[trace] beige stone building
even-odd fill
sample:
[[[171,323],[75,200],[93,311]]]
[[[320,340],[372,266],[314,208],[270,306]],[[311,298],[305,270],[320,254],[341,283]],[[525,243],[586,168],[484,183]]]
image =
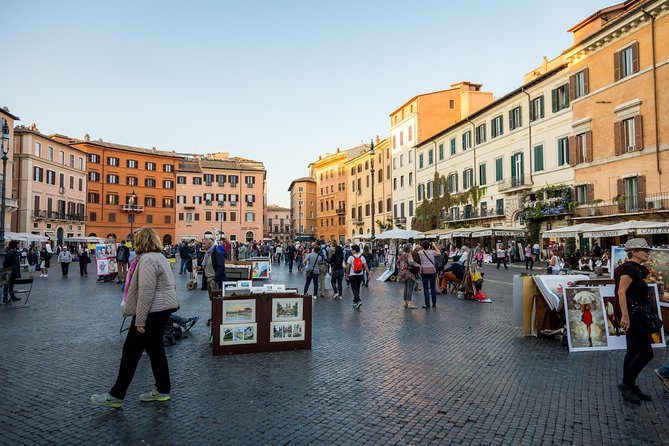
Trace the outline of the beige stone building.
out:
[[[14,147],[17,172],[15,180],[18,190],[19,210],[15,218],[16,231],[49,236],[61,246],[65,237],[81,237],[86,236],[87,153],[76,147],[65,144],[39,132],[34,124],[29,127],[20,126],[15,129],[15,142]]]
[[[16,121],[20,120],[19,117],[11,113],[7,107],[0,108],[0,132],[6,123],[8,133],[8,141],[2,140],[3,150],[7,152],[8,159],[6,168],[7,176],[9,179],[17,178],[14,163],[14,151],[13,147],[14,143],[14,126]],[[8,181],[6,184],[5,194],[6,198],[5,202],[6,206],[5,215],[5,231],[9,231],[15,229],[15,225],[13,224],[13,220],[15,213],[18,208],[18,185],[13,181]],[[2,177],[2,169],[0,172],[1,181],[5,181]],[[0,137],[5,137],[4,132]],[[0,169],[2,168],[0,163]]]
[[[230,241],[248,241],[261,240],[263,236],[263,227],[265,186],[266,172],[263,163],[239,157],[230,157],[228,153],[217,153],[204,156],[192,156],[179,162],[176,173],[176,231],[177,241],[186,240],[198,240],[215,235],[217,231],[223,232]]]
[[[290,217],[291,209],[276,205],[268,205],[266,208],[266,220],[264,235],[265,238],[280,242],[285,242],[291,240],[291,228]]]
[[[317,227],[317,191],[316,193],[317,182],[311,175],[293,180],[288,189],[290,196],[290,240],[310,240],[315,238]]]
[[[492,102],[493,93],[481,91],[482,85],[469,82],[461,82],[451,85],[450,89],[415,96],[395,110],[390,115],[389,135],[392,152],[392,172],[393,190],[392,194],[394,223],[399,227],[410,229],[417,201],[416,190],[416,166],[415,159],[416,147],[426,139]]]
[[[391,176],[391,156],[390,139],[386,138],[381,141],[377,135],[374,145],[374,156],[367,150],[348,160],[343,164],[346,175],[347,192],[346,197],[346,238],[355,240],[370,239],[374,227],[374,235],[378,236],[382,230],[377,223],[386,224],[391,216],[392,203]],[[374,200],[372,200],[372,188],[374,188]],[[374,221],[372,221],[372,210],[374,214]]]

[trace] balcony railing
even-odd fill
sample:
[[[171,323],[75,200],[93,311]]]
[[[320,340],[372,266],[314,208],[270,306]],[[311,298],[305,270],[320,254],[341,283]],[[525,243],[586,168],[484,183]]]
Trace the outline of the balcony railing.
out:
[[[364,225],[364,220],[360,219],[353,219],[352,222],[352,224],[357,226],[362,225]]]
[[[450,222],[463,221],[475,219],[479,219],[496,217],[505,216],[504,209],[487,209],[480,211],[476,210],[472,210],[468,212],[463,212],[456,215],[446,215],[444,219],[445,221]]]
[[[125,212],[131,212],[135,213],[139,212],[143,212],[144,208],[143,206],[126,204],[122,206],[122,211]]]
[[[521,175],[505,179],[503,181],[499,186],[499,192],[512,191],[516,191],[532,187],[533,183],[523,174]]]
[[[644,197],[636,196],[621,197],[621,198],[604,201],[596,205],[583,205],[577,208],[576,213],[577,217],[616,215],[619,214],[664,212],[669,211],[669,193],[660,193],[658,194],[648,194]]]
[[[41,218],[53,220],[67,221],[80,222],[85,222],[87,217],[83,214],[72,214],[61,212],[33,210],[33,218]]]
[[[344,208],[338,208],[336,211],[337,215],[345,215],[346,213],[346,209]]]
[[[37,210],[33,210],[33,218],[36,219],[44,219],[48,217],[48,213],[47,211]]]

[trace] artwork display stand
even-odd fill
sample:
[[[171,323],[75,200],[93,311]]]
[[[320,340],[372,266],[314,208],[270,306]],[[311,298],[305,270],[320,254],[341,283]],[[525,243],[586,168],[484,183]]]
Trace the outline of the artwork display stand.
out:
[[[232,296],[212,298],[212,355],[216,355],[282,351],[311,349],[312,333],[312,295],[299,295],[294,292],[275,292],[256,294],[235,292]],[[296,317],[290,318],[277,312],[278,304],[291,304],[295,310]],[[231,327],[235,327],[234,341],[230,341]],[[232,316],[240,320],[224,320]]]

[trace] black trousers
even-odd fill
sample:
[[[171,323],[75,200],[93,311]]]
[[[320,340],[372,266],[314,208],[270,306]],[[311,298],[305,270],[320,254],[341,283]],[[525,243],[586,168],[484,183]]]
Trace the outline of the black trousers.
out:
[[[164,327],[170,315],[176,309],[170,309],[159,312],[149,314],[146,320],[145,333],[141,334],[136,329],[134,316],[123,347],[122,357],[116,382],[109,393],[115,398],[124,399],[128,388],[134,376],[138,364],[145,349],[150,359],[152,371],[155,379],[156,390],[160,393],[167,394],[171,392],[171,387],[168,362],[164,351],[163,334]]]
[[[79,264],[80,274],[82,277],[86,275],[87,277],[87,271],[88,263],[87,259],[80,259]]]
[[[350,274],[349,279],[351,284],[351,288],[353,295],[353,302],[356,303],[361,301],[360,296],[360,290],[363,279],[363,274],[356,275]]]
[[[69,271],[69,267],[70,263],[68,262],[61,262],[61,266],[62,274],[64,277],[67,277]]]
[[[646,365],[652,360],[654,355],[652,349],[650,340],[643,327],[641,322],[635,315],[630,315],[630,326],[626,333],[627,351],[624,359],[623,376],[623,384],[631,386],[635,386],[637,377]]]

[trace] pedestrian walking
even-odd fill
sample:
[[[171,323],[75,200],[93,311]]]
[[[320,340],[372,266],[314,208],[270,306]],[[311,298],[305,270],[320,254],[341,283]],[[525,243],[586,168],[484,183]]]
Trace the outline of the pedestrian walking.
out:
[[[524,254],[525,260],[526,270],[531,270],[533,269],[533,265],[534,263],[532,253],[532,249],[529,243],[525,246],[524,250]]]
[[[430,308],[430,299],[432,304],[432,308],[436,310],[436,268],[435,257],[441,254],[440,248],[427,240],[424,240],[421,244],[422,249],[418,254],[420,259],[421,271],[421,277],[425,302],[422,308],[426,309]]]
[[[61,266],[62,274],[63,278],[67,278],[69,271],[69,267],[72,260],[72,255],[69,250],[64,248],[60,252],[58,256],[58,260]]]
[[[363,279],[365,270],[369,275],[369,269],[367,265],[366,260],[360,252],[360,248],[358,244],[351,245],[351,256],[348,258],[346,266],[346,277],[348,281],[350,281],[351,288],[353,295],[353,304],[354,308],[358,309],[362,306],[362,302],[360,298],[360,289]]]
[[[420,265],[414,261],[411,253],[412,249],[411,244],[407,243],[402,246],[402,253],[398,260],[398,268],[400,272],[399,277],[400,282],[404,282],[404,289],[403,294],[404,308],[409,309],[414,309],[418,308],[413,303],[412,298],[416,280],[416,275],[420,268]]]
[[[118,270],[118,275],[116,281],[117,283],[121,283],[125,282],[126,277],[128,270],[129,253],[129,249],[126,245],[125,239],[119,245],[116,258],[117,262]]]
[[[344,265],[344,254],[341,246],[336,246],[333,254],[330,260],[331,268],[330,275],[331,273],[331,284],[334,292],[333,299],[342,299],[343,291]]]
[[[7,282],[3,287],[3,303],[9,303],[9,301],[19,301],[20,299],[15,296],[14,287],[15,280],[21,278],[20,265],[20,255],[17,249],[18,245],[18,241],[14,240],[10,240],[4,256],[3,267],[7,270],[11,270]]]
[[[79,255],[79,260],[80,276],[83,277],[87,277],[87,272],[88,264],[92,262],[91,261],[90,255],[88,249],[84,247],[80,252]]]
[[[497,263],[497,269],[499,269],[501,264],[503,263],[505,269],[508,270],[507,262],[506,257],[506,252],[502,244],[498,244],[497,251],[496,249]]]
[[[651,400],[651,396],[643,392],[636,384],[636,379],[645,366],[653,359],[653,353],[648,332],[643,321],[645,316],[644,312],[650,307],[650,301],[648,297],[648,286],[644,280],[649,275],[649,270],[644,264],[649,260],[650,248],[645,239],[637,238],[627,241],[624,248],[627,253],[628,260],[615,269],[614,276],[616,295],[620,308],[620,325],[622,330],[626,332],[627,349],[623,365],[623,382],[617,386],[624,399],[632,404],[640,404],[641,400]]]
[[[48,270],[50,267],[51,253],[44,246],[40,252],[40,269],[41,273],[40,277],[48,277]]]
[[[28,249],[27,257],[29,276],[32,280],[34,278],[35,272],[39,264],[39,259],[38,255],[32,246]]]
[[[132,321],[124,345],[118,374],[115,384],[108,393],[92,395],[91,400],[93,404],[115,408],[121,408],[128,388],[134,376],[135,371],[144,351],[149,355],[156,388],[140,395],[139,399],[143,402],[168,401],[171,397],[171,387],[168,362],[164,352],[163,335],[164,327],[170,315],[178,310],[179,304],[176,295],[176,288],[169,262],[162,253],[162,245],[157,233],[152,228],[142,228],[134,235],[137,257],[130,267],[124,291],[124,316],[132,316]]]
[[[317,299],[319,295],[319,278],[321,270],[321,266],[324,264],[324,260],[321,254],[321,249],[319,246],[315,246],[312,251],[306,256],[304,269],[306,276],[304,290],[303,294],[307,294],[312,280],[314,286],[313,299]]]

